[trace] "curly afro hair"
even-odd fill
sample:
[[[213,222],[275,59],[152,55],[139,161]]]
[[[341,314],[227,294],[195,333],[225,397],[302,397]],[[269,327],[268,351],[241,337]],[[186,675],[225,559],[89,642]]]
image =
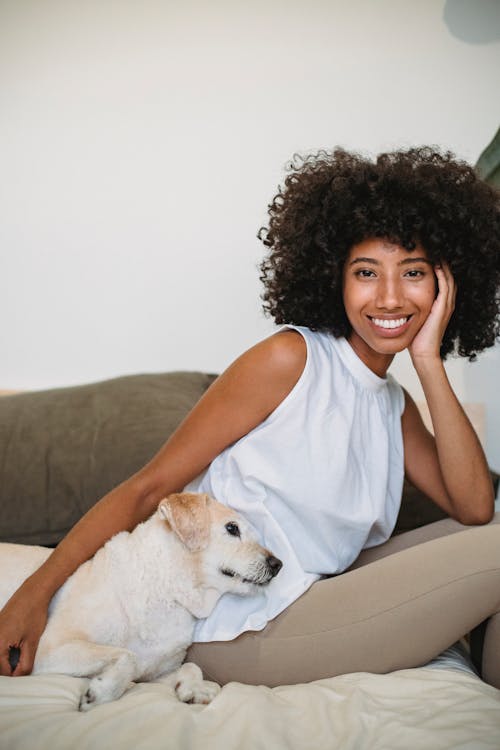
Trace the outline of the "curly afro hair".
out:
[[[380,154],[375,162],[339,148],[332,152],[322,151],[309,156],[294,155],[284,183],[270,205],[268,226],[260,229],[258,236],[269,250],[260,268],[265,312],[274,317],[277,324],[290,323],[347,337],[351,331],[342,300],[342,271],[350,248],[368,238],[383,238],[411,252],[420,242],[432,263],[447,261],[457,284],[456,307],[442,341],[441,354],[443,359],[451,352],[474,359],[477,352],[493,345],[500,334],[499,306],[500,268],[500,202],[498,193],[479,178],[474,169],[451,154],[427,146]]]

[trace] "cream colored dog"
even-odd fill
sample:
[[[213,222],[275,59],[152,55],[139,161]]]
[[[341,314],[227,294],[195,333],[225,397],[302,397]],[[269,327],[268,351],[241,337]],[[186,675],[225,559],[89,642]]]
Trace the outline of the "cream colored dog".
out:
[[[161,501],[155,514],[131,533],[121,532],[108,541],[93,558],[80,566],[55,595],[50,605],[48,621],[36,654],[33,673],[57,673],[91,678],[79,708],[85,712],[96,705],[119,698],[132,681],[148,681],[160,675],[172,673],[171,683],[179,699],[186,702],[209,703],[221,689],[216,683],[204,681],[200,669],[194,664],[182,664],[193,635],[195,619],[207,617],[220,597],[227,592],[249,595],[270,582],[282,566],[281,562],[258,543],[251,527],[240,515],[204,494],[174,494]],[[0,544],[0,608],[16,589],[51,553],[47,548],[12,544]]]

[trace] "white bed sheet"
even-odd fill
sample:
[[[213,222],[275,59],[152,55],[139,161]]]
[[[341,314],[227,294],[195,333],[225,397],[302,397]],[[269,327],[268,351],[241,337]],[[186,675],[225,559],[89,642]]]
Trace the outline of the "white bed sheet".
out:
[[[78,713],[77,706],[85,679],[55,675],[0,679],[0,749],[5,750],[164,750],[171,748],[201,750],[244,750],[248,749],[327,750],[404,750],[498,750],[500,746],[500,692],[469,672],[459,669],[423,667],[384,675],[355,673],[301,685],[277,687],[273,689],[229,683],[209,707],[180,704],[162,679],[152,683],[135,685],[118,701],[97,707],[88,713]]]

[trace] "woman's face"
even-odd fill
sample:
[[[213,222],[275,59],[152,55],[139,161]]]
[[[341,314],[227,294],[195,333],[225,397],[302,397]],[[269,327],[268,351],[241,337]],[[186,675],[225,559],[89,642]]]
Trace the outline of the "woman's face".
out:
[[[407,348],[424,323],[430,311],[436,295],[436,279],[433,267],[424,249],[419,245],[410,252],[381,238],[370,238],[352,247],[346,260],[343,272],[343,300],[347,316],[352,327],[348,340],[360,358],[375,372],[383,377],[395,354]]]

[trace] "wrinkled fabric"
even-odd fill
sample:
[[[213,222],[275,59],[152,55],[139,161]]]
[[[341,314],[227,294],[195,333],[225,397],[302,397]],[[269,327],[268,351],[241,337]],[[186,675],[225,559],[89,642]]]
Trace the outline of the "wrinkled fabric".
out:
[[[209,706],[184,705],[178,702],[164,680],[136,685],[119,700],[96,708],[84,714],[78,712],[79,696],[87,680],[55,675],[17,678],[0,677],[0,746],[2,750],[99,750],[104,747],[119,750],[163,750],[186,748],[190,750],[254,750],[258,748],[302,750],[497,750],[500,746],[500,692],[470,674],[455,670],[419,668],[382,675],[355,673],[302,685],[268,688],[229,683]]]

